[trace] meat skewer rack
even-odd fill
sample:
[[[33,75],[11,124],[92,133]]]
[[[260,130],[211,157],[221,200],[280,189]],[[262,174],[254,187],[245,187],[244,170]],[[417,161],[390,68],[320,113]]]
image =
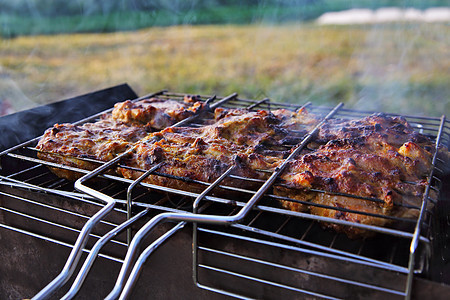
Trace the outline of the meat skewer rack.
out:
[[[407,225],[393,228],[358,224],[285,209],[276,204],[278,197],[271,190],[287,163],[306,147],[317,130],[332,118],[352,119],[364,117],[372,113],[342,108],[342,104],[332,107],[315,106],[310,103],[299,105],[273,102],[268,99],[256,100],[242,99],[235,93],[225,97],[199,96],[210,111],[217,107],[272,110],[281,108],[295,111],[302,108],[321,117],[321,121],[292,148],[284,163],[272,173],[267,181],[240,177],[235,179],[246,181],[257,181],[259,188],[250,190],[223,185],[223,179],[233,176],[233,165],[213,183],[196,182],[187,178],[174,178],[205,186],[203,192],[198,193],[144,183],[143,179],[152,174],[166,176],[158,172],[161,162],[142,172],[140,179],[132,180],[112,175],[107,170],[120,164],[125,153],[91,171],[82,170],[41,160],[36,157],[35,138],[1,152],[2,173],[0,179],[1,204],[0,227],[51,242],[63,244],[70,249],[63,267],[59,269],[57,276],[35,295],[35,299],[46,299],[54,296],[70,299],[80,294],[95,274],[99,272],[95,267],[99,260],[113,261],[117,266],[114,273],[99,275],[112,277],[101,297],[109,299],[125,299],[158,289],[145,283],[147,275],[152,269],[151,257],[180,235],[189,241],[190,251],[186,255],[191,256],[191,269],[194,285],[203,297],[271,298],[292,297],[339,299],[355,295],[372,297],[409,298],[418,293],[415,289],[421,286],[420,278],[433,279],[437,262],[436,238],[441,232],[436,223],[441,217],[439,192],[443,189],[446,164],[435,155],[417,220],[395,220]],[[437,149],[443,145],[448,147],[450,123],[444,117],[438,118],[403,116],[418,131],[434,141]],[[332,222],[345,226],[353,226],[377,232],[376,237],[353,240],[342,234],[321,229],[320,222]],[[72,170],[85,175],[74,183],[57,177],[49,171],[48,167]],[[34,223],[56,228],[62,232],[71,230],[71,237],[52,237],[44,229],[34,233]],[[154,97],[182,101],[185,94],[160,91],[133,100]],[[204,121],[200,113],[173,126],[202,126]],[[21,211],[25,205],[46,209],[46,216]],[[228,189],[231,195],[238,193],[246,197],[222,197],[213,193],[216,188]],[[58,216],[60,212],[82,219],[68,225]],[[93,121],[108,110],[80,120],[78,124]],[[8,221],[10,216],[21,217],[31,224],[23,226],[19,221]],[[89,212],[78,212],[78,205],[89,206]],[[434,209],[429,210],[428,202],[434,204]],[[54,220],[48,213],[55,212]]]

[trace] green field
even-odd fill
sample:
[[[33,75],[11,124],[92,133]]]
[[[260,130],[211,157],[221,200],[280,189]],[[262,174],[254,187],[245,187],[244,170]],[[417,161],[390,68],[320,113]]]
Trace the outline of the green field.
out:
[[[0,0],[0,36],[8,38],[26,35],[56,34],[67,33],[89,33],[128,31],[157,26],[221,24],[280,24],[288,22],[310,21],[315,19],[325,12],[361,8],[377,9],[383,7],[392,7],[425,9],[431,7],[437,7],[448,6],[448,1],[440,0],[411,0],[407,1],[399,0],[283,0],[201,0],[191,1],[137,0],[130,1],[124,0],[109,1],[89,0]]]
[[[0,39],[0,99],[9,101],[16,110],[54,101],[126,82],[141,95],[146,93],[166,88],[172,91],[225,95],[236,91],[243,97],[260,98],[269,97],[274,100],[300,103],[311,101],[316,104],[333,104],[342,101],[349,107],[364,109],[439,116],[443,113],[450,113],[450,61],[448,50],[448,24],[432,24],[398,23],[386,25],[346,26],[319,26],[312,23],[295,23],[282,24],[224,25],[212,25],[157,27],[131,32],[94,33],[24,36]]]

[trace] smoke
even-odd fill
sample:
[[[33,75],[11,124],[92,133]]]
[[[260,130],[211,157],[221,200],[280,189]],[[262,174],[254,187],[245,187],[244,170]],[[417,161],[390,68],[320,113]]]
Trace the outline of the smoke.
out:
[[[448,98],[448,68],[450,61],[447,53],[440,50],[448,47],[448,38],[441,27],[432,25],[433,22],[450,22],[450,8],[444,7],[421,10],[410,8],[391,8],[365,9],[354,9],[345,11],[325,13],[317,20],[318,24],[326,25],[345,26],[342,28],[363,28],[367,33],[361,42],[362,46],[355,49],[352,59],[356,63],[358,71],[351,75],[356,85],[356,93],[350,101],[354,108],[366,110],[383,111],[404,114],[411,113],[415,114],[434,115],[444,112],[450,108],[449,103],[442,99]]]
[[[445,45],[445,38],[442,34],[431,29],[432,33],[419,28],[415,28],[415,23],[405,22],[396,22],[389,24],[377,23],[369,26],[370,30],[364,42],[364,46],[360,52],[353,53],[360,70],[355,79],[360,84],[360,89],[356,96],[354,107],[361,109],[392,112],[403,114],[411,113],[418,114],[427,114],[445,111],[446,104],[438,99],[445,96],[446,87],[442,86],[438,77],[427,72],[427,70],[442,69],[440,65],[446,66],[449,62],[448,58],[437,52],[432,55],[424,55],[427,45]],[[429,89],[425,95],[420,92],[425,89]],[[435,109],[440,105],[440,110]]]
[[[2,68],[0,65],[0,79],[1,77],[0,86],[0,116],[6,114],[11,113],[22,110],[28,109],[36,106],[36,103],[29,98],[23,91],[19,85],[18,81],[13,79],[10,74],[2,72]]]
[[[435,57],[427,57],[421,49],[434,42],[448,48],[443,37],[419,29],[414,33],[414,22],[380,23],[397,19],[402,16],[398,9],[360,10],[358,16],[361,24],[364,16],[373,16],[378,22],[371,21],[367,24],[336,26],[336,36],[341,31],[356,32],[359,28],[368,33],[360,40],[346,67],[347,51],[356,43],[350,39],[336,40],[336,45],[330,44],[322,36],[334,31],[332,25],[325,26],[328,30],[310,30],[315,24],[300,22],[319,16],[321,10],[334,8],[327,2],[318,1],[258,0],[234,1],[211,0],[182,1],[144,0],[122,1],[80,0],[71,1],[56,0],[19,0],[15,2],[0,0],[1,13],[10,12],[36,17],[37,21],[22,34],[54,33],[62,27],[48,26],[48,32],[42,29],[45,17],[81,15],[79,19],[61,20],[64,25],[69,24],[66,32],[114,31],[150,27],[135,35],[116,34],[104,35],[97,40],[89,35],[64,37],[60,45],[53,40],[41,43],[42,39],[36,38],[34,47],[26,45],[30,60],[24,60],[21,66],[5,64],[0,72],[4,79],[0,84],[0,101],[9,102],[14,110],[26,109],[37,104],[64,98],[127,81],[140,93],[167,88],[178,91],[226,94],[235,90],[245,97],[258,98],[269,97],[278,101],[312,101],[317,104],[331,104],[341,101],[348,102],[347,106],[365,109],[402,112],[417,111],[427,113],[433,110],[425,107],[432,97],[443,98],[447,90],[430,74],[420,74],[417,69],[433,72],[432,66],[440,63],[448,65],[448,59],[437,53]],[[216,36],[198,37],[205,34],[192,30],[194,24],[250,24],[252,34],[238,40],[236,35],[244,36],[238,26],[227,31],[216,30]],[[430,14],[431,10],[421,11],[409,9],[404,15],[407,20]],[[64,44],[67,39],[76,40],[76,49],[67,49]],[[279,38],[276,33],[282,30],[289,32],[289,38]],[[434,105],[442,112],[447,106],[442,100]],[[165,30],[159,27],[174,24],[187,25]],[[347,4],[338,3],[333,7],[352,6],[359,1],[351,1]],[[2,54],[7,52],[4,45],[9,41],[0,39]],[[214,78],[205,69],[217,70]],[[277,26],[284,21],[294,21],[292,24]],[[304,31],[315,32],[316,36],[301,33]],[[31,78],[43,70],[38,79]],[[319,40],[319,47],[310,40]],[[11,26],[5,21],[3,28]],[[233,10],[226,10],[231,3]],[[130,11],[140,13],[128,15]],[[292,52],[289,48],[298,48]]]

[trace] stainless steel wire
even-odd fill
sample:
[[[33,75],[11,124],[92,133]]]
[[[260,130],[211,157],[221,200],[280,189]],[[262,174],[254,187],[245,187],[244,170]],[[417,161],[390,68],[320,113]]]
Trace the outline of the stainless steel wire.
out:
[[[119,296],[125,298],[129,295],[129,291],[122,291],[125,285],[131,288],[136,280],[139,270],[139,268],[131,275],[127,283],[127,279],[132,268],[136,261],[137,255],[137,250],[147,234],[156,227],[160,223],[169,221],[182,222],[188,222],[210,224],[216,224],[229,225],[241,221],[261,198],[273,184],[280,174],[284,171],[289,161],[293,159],[307,144],[322,125],[332,117],[344,104],[340,103],[328,113],[328,114],[322,121],[317,124],[311,132],[306,135],[302,141],[283,162],[279,167],[277,167],[269,178],[240,210],[235,214],[230,216],[210,215],[206,215],[191,213],[179,214],[167,213],[163,213],[155,217],[142,227],[135,236],[132,241],[129,248],[114,288],[105,299],[115,299]],[[194,208],[200,202],[207,193],[224,179],[232,169],[232,166],[195,200]],[[143,263],[148,255],[147,251],[139,261]],[[98,194],[91,194],[89,189],[84,189],[85,192],[94,196],[101,196]]]
[[[102,220],[107,215],[112,211],[116,204],[116,200],[112,197],[106,195],[94,189],[83,185],[83,183],[101,174],[112,166],[118,163],[123,158],[133,151],[133,147],[126,151],[110,161],[99,167],[90,173],[85,175],[75,182],[75,188],[82,191],[86,192],[92,196],[106,203],[106,205],[85,224],[75,244],[63,269],[60,274],[37,294],[32,299],[49,299],[58,289],[64,285],[73,273],[82,254],[82,250],[87,242],[87,239],[94,226]],[[199,111],[197,114],[190,117],[177,123],[173,126],[179,126],[188,122],[196,118],[203,111]],[[214,105],[219,105],[227,101],[231,98],[236,97],[237,94],[233,94],[228,97],[219,101],[219,102]],[[206,109],[210,109],[209,102],[215,99],[215,95],[205,102],[206,106]],[[0,155],[9,153],[9,151],[0,153]],[[27,142],[19,147],[22,147],[29,144]],[[16,150],[14,147],[11,151]]]
[[[88,174],[76,182],[74,187],[82,193],[59,191],[62,196],[75,197],[79,196],[89,199],[97,199],[106,204],[104,208],[105,212],[100,212],[87,222],[76,242],[62,272],[45,288],[33,299],[46,299],[57,289],[62,286],[71,275],[82,251],[86,251],[84,247],[85,239],[91,229],[100,220],[118,203],[127,203],[128,221],[119,225],[100,239],[91,251],[70,291],[65,297],[69,299],[74,296],[84,280],[95,257],[110,237],[127,228],[136,220],[145,216],[143,212],[132,218],[131,207],[135,206],[151,208],[156,207],[150,204],[136,203],[131,194],[134,188],[138,185],[172,193],[185,194],[191,197],[195,197],[193,213],[175,211],[162,214],[157,216],[140,229],[130,244],[131,234],[127,235],[130,247],[115,286],[108,299],[116,299],[120,294],[121,300],[129,297],[144,262],[160,244],[162,240],[167,240],[173,234],[188,222],[194,223],[194,252],[198,247],[196,233],[198,229],[197,224],[222,224],[287,241],[291,240],[296,243],[300,240],[284,236],[280,234],[262,230],[249,225],[238,224],[251,210],[255,210],[293,217],[299,217],[316,221],[323,221],[369,229],[375,231],[404,238],[412,239],[408,271],[403,267],[399,267],[394,264],[377,261],[354,254],[332,249],[331,252],[350,260],[354,259],[389,269],[395,269],[399,272],[408,274],[408,280],[405,294],[410,297],[413,276],[417,269],[414,264],[416,252],[419,242],[430,243],[429,239],[421,234],[421,227],[426,210],[429,191],[433,189],[440,190],[439,186],[435,187],[431,184],[433,180],[440,186],[439,180],[431,173],[423,200],[417,225],[413,233],[386,228],[382,228],[361,224],[355,224],[346,221],[320,217],[298,212],[292,212],[281,209],[257,204],[263,195],[274,196],[266,193],[282,170],[276,169],[270,178],[257,192],[219,185],[223,178],[231,176],[232,167],[214,184],[204,183],[206,190],[201,194],[179,191],[169,188],[140,183],[143,179],[151,173],[157,173],[158,165],[148,171],[138,180],[119,179],[103,172],[114,165],[119,165],[121,160],[131,152],[127,152],[90,173],[86,171],[43,161],[12,153],[17,150],[30,145],[38,139],[34,139],[0,153],[0,157],[6,155],[14,158],[28,160],[34,163],[64,168]],[[239,191],[252,196],[248,202],[231,201],[238,207],[238,212],[229,216],[203,215],[197,211],[200,201],[208,201],[227,204],[228,200],[208,195],[210,191],[218,186],[222,188]],[[84,182],[99,176],[129,184],[127,200],[123,201],[86,186]],[[177,222],[175,232],[168,233],[161,241],[151,245],[137,258],[137,249],[142,239],[159,224],[164,222]],[[447,127],[445,117],[440,119],[405,116],[413,121],[413,125],[425,134],[434,135],[438,127],[439,132],[436,138],[436,145],[440,143],[441,138],[443,130]],[[212,97],[207,102],[206,109],[212,109],[221,105],[234,105],[233,101],[246,108],[263,108],[273,106],[268,98],[260,101],[251,100],[238,102],[236,98],[236,93],[224,98],[219,98],[219,103],[208,105],[213,101]],[[373,112],[365,112],[343,109],[339,106],[335,110],[332,115],[353,118],[357,113],[362,115]],[[297,152],[300,147],[306,147],[317,126],[291,154],[286,161],[292,158]],[[218,290],[201,284],[195,279],[198,286],[202,288],[230,295],[237,296],[236,294]],[[138,98],[143,99],[152,95],[181,96],[185,94],[167,93],[163,91]],[[304,245],[326,252],[326,247],[305,241]],[[440,161],[436,155],[438,148],[433,158],[433,172],[437,173],[441,172],[435,163]],[[198,116],[193,116],[173,126],[182,126],[195,120]],[[27,188],[26,183],[9,181],[7,185]],[[282,104],[278,107],[294,108],[296,105]],[[326,112],[327,108],[312,107],[319,112]],[[81,123],[94,119],[94,116],[82,120],[76,123]],[[7,178],[0,178],[0,183],[5,184]],[[197,259],[194,264],[194,269],[199,266]],[[225,270],[216,270],[220,272],[228,272]],[[437,199],[429,199],[435,203]],[[237,277],[242,274],[232,274]],[[98,117],[106,111],[96,115]]]
[[[428,177],[428,181],[422,200],[422,204],[419,217],[418,217],[410,247],[410,253],[408,269],[409,272],[408,275],[406,287],[406,299],[411,299],[412,291],[412,287],[414,272],[415,261],[416,253],[419,243],[420,235],[426,208],[428,203],[430,189],[434,174],[437,156],[439,152],[440,142],[446,118],[444,114],[441,118],[440,126],[439,129],[435,144],[435,150],[432,161],[432,165],[433,167]]]

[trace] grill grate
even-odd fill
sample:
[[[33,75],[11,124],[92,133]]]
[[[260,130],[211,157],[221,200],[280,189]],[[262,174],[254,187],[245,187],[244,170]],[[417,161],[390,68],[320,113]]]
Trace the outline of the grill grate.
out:
[[[274,290],[269,293],[299,293],[315,297],[332,298],[344,298],[350,289],[377,291],[382,294],[409,296],[412,276],[418,273],[426,273],[430,243],[433,212],[425,205],[413,208],[422,211],[419,221],[396,217],[397,222],[406,224],[403,229],[389,228],[357,224],[284,209],[275,204],[282,197],[272,194],[270,187],[276,183],[277,174],[269,181],[241,177],[227,173],[213,184],[172,176],[158,172],[158,166],[144,174],[142,179],[150,174],[169,177],[201,185],[206,189],[202,194],[153,185],[106,174],[105,170],[113,166],[120,166],[120,158],[102,166],[99,171],[90,172],[36,159],[35,139],[1,153],[2,163],[1,185],[9,188],[3,194],[29,204],[31,200],[14,195],[14,191],[27,190],[53,194],[75,201],[88,201],[106,212],[95,222],[108,228],[98,233],[90,233],[91,228],[73,229],[74,234],[79,236],[79,246],[61,242],[72,248],[75,256],[83,250],[91,253],[67,297],[74,295],[81,285],[97,252],[104,256],[124,263],[123,272],[110,296],[129,295],[139,273],[139,268],[157,247],[188,222],[193,222],[193,265],[194,279],[197,286],[223,294],[240,297],[252,297],[269,287]],[[259,100],[239,99],[235,93],[227,97],[199,96],[211,106],[270,110],[281,108],[293,110],[306,107],[311,113],[322,116],[324,123],[330,118],[352,119],[367,116],[370,112],[315,106],[310,103],[300,106],[272,102],[268,99]],[[445,119],[404,116],[414,128],[436,142],[436,147],[449,144],[449,124]],[[137,253],[135,248],[140,245],[139,238],[131,241],[131,224],[141,223],[134,230],[141,228],[137,236],[142,238],[153,229],[152,222],[159,222],[165,218],[178,224],[160,239],[153,242],[134,263]],[[376,238],[350,241],[345,235],[324,231],[318,222],[330,222],[379,232]],[[435,191],[434,195],[425,194],[424,200],[436,203],[442,186],[441,179],[446,163],[435,156],[427,190]],[[298,263],[278,263],[278,254],[271,257],[260,256],[247,252],[245,247],[229,250],[225,241],[230,241],[230,245],[241,243],[250,244],[249,249],[267,249],[267,253],[273,253],[283,249],[298,259]],[[86,174],[77,186],[87,194],[77,192],[70,181],[58,178],[48,171],[49,166]],[[251,190],[223,185],[222,180],[225,176],[258,184],[262,188]],[[4,213],[31,219],[36,222],[67,228],[60,224],[5,207],[1,207]],[[124,219],[111,223],[103,219],[113,210],[127,211],[129,222]],[[211,117],[207,114],[183,121],[183,126],[201,127]],[[152,94],[161,98],[182,101],[185,94],[161,92]],[[319,261],[324,266],[336,265],[336,270],[327,271],[321,266],[301,265],[308,260]],[[217,187],[233,193],[230,197],[216,196],[212,192]],[[300,147],[293,149],[307,148],[312,132],[304,136]],[[128,241],[124,238],[114,239],[118,233],[128,228]],[[419,248],[409,256],[409,246],[417,240]],[[268,277],[265,268],[276,269],[276,278]],[[166,213],[158,215],[144,226],[149,219],[149,211]],[[93,121],[102,114],[98,114],[77,123]],[[348,264],[354,272],[355,278],[348,278]],[[21,229],[18,224],[14,229],[37,235],[31,230]],[[223,285],[227,278],[233,278],[231,286]],[[255,265],[261,269],[259,274],[250,271]],[[346,265],[344,274],[338,272],[338,266]],[[116,245],[123,250],[114,252],[111,245]],[[83,215],[83,220],[93,220],[92,216]],[[127,256],[123,259],[127,246],[131,242]],[[243,221],[230,220],[237,215]],[[67,209],[63,209],[63,214],[73,214]],[[311,190],[318,193],[330,193],[322,190]],[[47,207],[51,210],[62,211],[57,207]],[[88,237],[96,241],[85,244]],[[82,235],[86,233],[86,241],[82,242]],[[108,205],[98,204],[97,198]],[[49,239],[43,232],[39,237]],[[378,199],[364,199],[370,201],[383,201]],[[35,205],[46,206],[35,201]],[[78,264],[76,258],[71,265]],[[216,224],[230,224],[226,227]],[[349,197],[354,195],[340,194]]]

